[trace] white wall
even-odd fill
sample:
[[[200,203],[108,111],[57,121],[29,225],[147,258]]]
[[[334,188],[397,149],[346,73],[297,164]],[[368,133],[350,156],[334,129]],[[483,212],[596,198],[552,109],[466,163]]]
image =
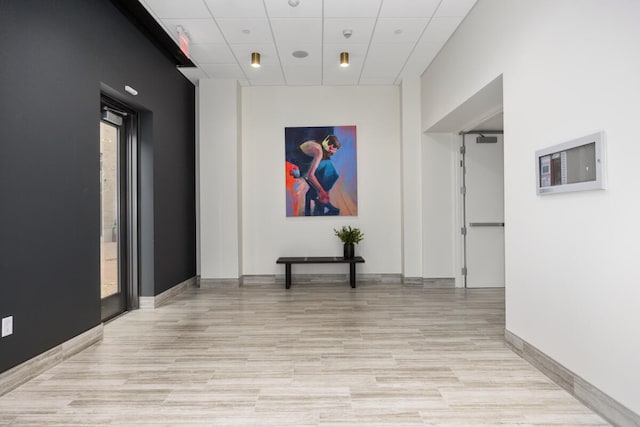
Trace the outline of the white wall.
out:
[[[239,197],[240,181],[239,132],[240,126],[238,85],[235,80],[209,80],[203,79],[199,81],[198,94],[198,127],[199,141],[198,152],[199,194],[199,215],[200,276],[204,279],[237,279],[240,274],[240,261],[239,257],[241,229]]]
[[[423,129],[427,129],[496,77],[503,73],[505,147],[506,328],[510,330],[635,412],[640,414],[640,270],[634,267],[637,261],[639,233],[636,224],[640,214],[638,160],[640,153],[636,126],[640,111],[640,2],[631,0],[539,0],[532,2],[505,0],[479,0],[475,7],[424,75],[422,81]],[[535,194],[534,152],[538,149],[588,134],[599,129],[607,132],[608,190],[541,196]]]
[[[403,247],[402,254],[403,264],[402,275],[407,278],[423,278],[422,262],[423,245],[422,238],[422,179],[421,175],[422,145],[420,127],[420,82],[418,78],[406,79],[401,83],[402,117],[402,234]]]
[[[365,234],[365,238],[356,248],[356,254],[364,256],[366,263],[357,269],[363,273],[399,274],[402,270],[401,251],[401,153],[400,94],[397,86],[362,87],[242,87],[242,219],[243,249],[242,275],[283,274],[283,266],[274,264],[278,256],[322,256],[342,254],[342,244],[333,233],[333,229],[345,225],[358,226]],[[285,213],[284,128],[295,126],[324,126],[329,125],[357,125],[358,216],[287,218]],[[340,266],[305,266],[304,272],[345,272]]]
[[[422,141],[422,155],[421,159],[422,169],[422,210],[423,232],[422,236],[423,244],[423,273],[425,278],[452,278],[458,276],[455,269],[456,241],[461,234],[455,232],[456,217],[457,213],[455,201],[456,194],[455,163],[460,140],[458,136],[453,134],[424,134]],[[458,281],[457,286],[464,285]]]

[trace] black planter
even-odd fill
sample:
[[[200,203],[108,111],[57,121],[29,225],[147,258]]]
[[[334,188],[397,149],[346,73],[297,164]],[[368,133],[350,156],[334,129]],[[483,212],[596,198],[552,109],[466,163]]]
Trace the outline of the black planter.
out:
[[[344,258],[347,259],[353,259],[355,254],[355,247],[354,243],[345,243],[344,246]]]

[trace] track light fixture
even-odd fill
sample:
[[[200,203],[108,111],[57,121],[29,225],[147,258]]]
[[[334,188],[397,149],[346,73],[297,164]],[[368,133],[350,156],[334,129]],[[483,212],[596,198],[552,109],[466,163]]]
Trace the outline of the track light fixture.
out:
[[[261,66],[260,59],[260,53],[256,52],[252,52],[251,57],[251,66],[255,68],[259,68]]]
[[[347,52],[341,52],[340,55],[340,66],[343,67],[348,67],[349,65],[349,53]]]

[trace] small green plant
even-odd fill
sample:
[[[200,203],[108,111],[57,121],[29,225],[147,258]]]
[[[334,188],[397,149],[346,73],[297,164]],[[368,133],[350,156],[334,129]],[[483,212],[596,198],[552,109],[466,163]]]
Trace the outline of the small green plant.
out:
[[[353,243],[358,244],[364,238],[364,234],[358,228],[354,228],[350,226],[344,226],[340,229],[334,229],[335,235],[344,243]]]

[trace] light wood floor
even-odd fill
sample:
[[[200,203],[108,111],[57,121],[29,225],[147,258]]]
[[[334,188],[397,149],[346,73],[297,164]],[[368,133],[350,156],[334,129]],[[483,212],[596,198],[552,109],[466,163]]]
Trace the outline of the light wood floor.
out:
[[[503,341],[504,317],[504,298],[502,289],[426,289],[401,285],[360,283],[356,290],[345,284],[295,285],[288,291],[277,285],[253,285],[239,288],[191,289],[159,309],[134,311],[104,326],[104,340],[0,398],[0,425],[22,426],[75,425],[90,426],[105,425],[318,426],[557,425],[572,427],[608,424],[507,348]]]

